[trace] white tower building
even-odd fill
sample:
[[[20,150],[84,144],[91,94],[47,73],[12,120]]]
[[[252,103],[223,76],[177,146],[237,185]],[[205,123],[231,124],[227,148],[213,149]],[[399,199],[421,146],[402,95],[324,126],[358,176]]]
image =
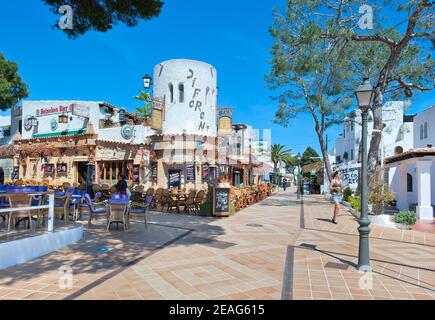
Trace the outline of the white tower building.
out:
[[[212,65],[199,61],[180,59],[162,62],[154,68],[154,97],[165,98],[166,103],[166,107],[163,124],[163,130],[162,134],[167,135],[186,134],[190,135],[217,136],[216,116],[217,98],[217,71]]]

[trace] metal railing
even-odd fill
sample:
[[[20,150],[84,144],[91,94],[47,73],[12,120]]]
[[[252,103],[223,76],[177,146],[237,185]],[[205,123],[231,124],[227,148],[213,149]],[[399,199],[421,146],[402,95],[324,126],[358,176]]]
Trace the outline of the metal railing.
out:
[[[26,207],[12,208],[8,208],[0,209],[0,214],[5,213],[9,213],[21,211],[33,210],[48,209],[48,232],[53,232],[54,230],[54,194],[55,193],[47,195],[49,196],[49,201],[48,205],[34,206]],[[34,195],[33,193],[32,196]]]

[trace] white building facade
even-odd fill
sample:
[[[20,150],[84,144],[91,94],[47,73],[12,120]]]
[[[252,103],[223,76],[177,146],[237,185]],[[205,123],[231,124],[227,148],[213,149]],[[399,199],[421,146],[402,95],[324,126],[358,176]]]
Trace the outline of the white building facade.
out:
[[[382,163],[386,158],[409,149],[413,147],[414,139],[414,116],[409,116],[404,114],[405,109],[410,105],[407,102],[397,101],[388,102],[383,106],[382,117],[384,125],[379,152],[379,157]],[[337,140],[335,147],[332,152],[332,156],[333,171],[338,170],[342,171],[345,182],[355,191],[358,185],[358,171],[360,167],[359,158],[360,145],[362,132],[361,121],[361,112],[358,108],[348,117],[344,119],[343,132]],[[370,113],[368,125],[368,146],[373,132],[373,117]]]
[[[398,209],[403,210],[415,210],[419,219],[424,220],[433,220],[433,208],[435,204],[435,149],[433,146],[435,139],[435,106],[434,106],[414,116],[414,147],[404,151],[386,159],[386,168],[388,171],[389,182],[392,189],[396,195]]]

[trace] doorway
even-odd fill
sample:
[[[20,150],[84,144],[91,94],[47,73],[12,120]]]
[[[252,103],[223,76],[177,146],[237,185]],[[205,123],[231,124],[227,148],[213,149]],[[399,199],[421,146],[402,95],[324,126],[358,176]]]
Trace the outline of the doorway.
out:
[[[77,173],[77,177],[76,182],[81,185],[86,185],[87,169],[87,162],[78,162],[76,163]]]

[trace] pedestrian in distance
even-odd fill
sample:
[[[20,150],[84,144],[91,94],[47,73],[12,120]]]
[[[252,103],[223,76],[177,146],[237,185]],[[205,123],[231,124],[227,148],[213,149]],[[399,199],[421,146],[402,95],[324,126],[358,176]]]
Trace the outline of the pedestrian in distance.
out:
[[[287,180],[285,177],[282,181],[282,183],[284,191],[286,191],[287,185]]]
[[[340,205],[343,199],[342,192],[343,188],[343,184],[341,178],[341,171],[337,171],[333,173],[333,178],[330,185],[331,200],[334,204],[334,210],[333,214],[332,223],[337,224],[337,219],[340,208]]]
[[[4,183],[4,171],[2,167],[0,167],[0,185],[3,185]]]

